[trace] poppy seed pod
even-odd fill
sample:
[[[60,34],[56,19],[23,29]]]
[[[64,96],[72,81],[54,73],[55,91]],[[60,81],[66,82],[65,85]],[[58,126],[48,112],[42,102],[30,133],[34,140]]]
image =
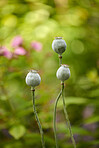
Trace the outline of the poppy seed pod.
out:
[[[70,75],[70,73],[69,66],[64,64],[62,65],[61,66],[58,70],[57,69],[56,75],[58,79],[64,82],[65,80],[69,79]]]
[[[57,37],[53,40],[52,45],[52,49],[57,53],[60,55],[62,55],[63,52],[65,52],[67,46],[65,40],[62,39],[62,37]]]
[[[27,74],[26,79],[26,84],[32,87],[38,86],[39,85],[41,81],[41,77],[40,76],[37,72],[36,70],[32,70]]]

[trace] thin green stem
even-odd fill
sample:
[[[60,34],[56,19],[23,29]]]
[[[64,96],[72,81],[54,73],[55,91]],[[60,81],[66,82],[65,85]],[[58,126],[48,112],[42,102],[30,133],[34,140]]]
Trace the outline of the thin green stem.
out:
[[[67,125],[69,129],[70,135],[74,148],[76,148],[76,144],[74,139],[71,127],[68,115],[66,108],[64,96],[64,83],[62,83],[62,94],[63,104],[64,112],[67,123]]]
[[[58,143],[56,129],[56,111],[58,102],[60,97],[62,93],[62,92],[61,90],[57,97],[55,103],[54,109],[53,122],[54,135],[55,137],[56,148],[58,148]]]
[[[59,55],[59,66],[61,66],[62,62],[62,57],[63,56]]]
[[[35,105],[35,89],[32,90],[33,102],[33,107],[34,113],[37,123],[38,124],[41,136],[42,148],[45,148],[45,144],[44,139],[42,127],[38,117]]]

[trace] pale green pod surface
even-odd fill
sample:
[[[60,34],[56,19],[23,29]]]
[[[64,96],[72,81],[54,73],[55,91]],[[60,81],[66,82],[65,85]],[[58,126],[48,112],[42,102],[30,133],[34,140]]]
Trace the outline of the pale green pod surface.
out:
[[[62,39],[62,37],[56,37],[54,41],[53,39],[52,45],[52,49],[57,53],[60,55],[62,55],[63,52],[65,52],[67,46],[65,40]]]
[[[41,77],[40,76],[37,72],[38,71],[32,70],[27,74],[26,79],[26,84],[32,87],[38,86],[39,85],[41,81]]]
[[[56,75],[58,79],[64,82],[65,80],[69,79],[70,75],[70,70],[68,66],[67,65],[63,65],[57,70]]]

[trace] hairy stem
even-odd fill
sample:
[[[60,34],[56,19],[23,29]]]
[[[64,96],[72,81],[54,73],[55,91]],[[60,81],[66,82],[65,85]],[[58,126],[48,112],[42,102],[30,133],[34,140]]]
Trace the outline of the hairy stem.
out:
[[[32,90],[33,104],[33,108],[35,117],[40,131],[41,136],[42,148],[45,148],[45,144],[44,139],[42,127],[38,117],[35,105],[35,89]]]
[[[55,103],[54,109],[53,122],[54,135],[55,137],[56,148],[58,148],[58,143],[56,129],[56,112],[58,101],[62,93],[62,92],[61,90],[57,97]]]
[[[64,83],[62,83],[62,94],[63,104],[64,112],[67,123],[67,125],[69,129],[70,135],[74,148],[76,148],[76,144],[74,139],[71,127],[68,115],[66,108],[64,96]]]

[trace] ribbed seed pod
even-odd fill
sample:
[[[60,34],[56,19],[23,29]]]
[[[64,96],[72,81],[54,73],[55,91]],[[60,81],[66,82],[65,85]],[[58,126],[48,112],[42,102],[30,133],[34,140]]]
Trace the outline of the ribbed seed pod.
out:
[[[29,70],[31,71],[27,74],[26,79],[26,84],[32,87],[38,86],[39,85],[41,81],[41,77],[40,76],[37,72],[36,70]]]
[[[62,55],[63,52],[65,52],[67,46],[65,40],[62,39],[62,37],[57,37],[53,40],[52,45],[52,49],[57,53],[60,55]]]
[[[70,75],[70,70],[68,65],[62,64],[64,65],[60,65],[62,66],[57,70],[56,75],[58,79],[64,82],[65,80],[69,79]]]

